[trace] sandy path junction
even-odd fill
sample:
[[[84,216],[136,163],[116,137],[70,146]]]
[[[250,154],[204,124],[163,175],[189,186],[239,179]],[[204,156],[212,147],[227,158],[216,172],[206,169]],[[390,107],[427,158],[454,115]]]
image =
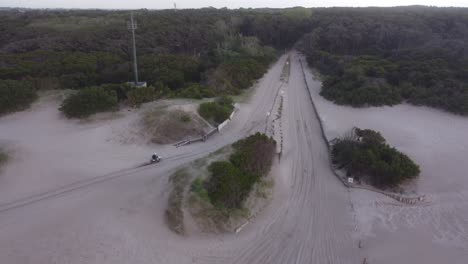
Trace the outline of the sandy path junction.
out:
[[[225,131],[207,142],[176,149],[168,146],[157,149],[167,158],[158,166],[130,169],[144,160],[152,148],[134,145],[126,156],[126,147],[111,141],[101,144],[113,127],[127,124],[125,118],[120,121],[109,121],[108,125],[91,128],[96,149],[88,155],[89,148],[82,146],[70,152],[70,161],[50,167],[34,157],[42,155],[30,154],[30,164],[39,167],[27,167],[15,180],[10,173],[20,170],[14,162],[6,168],[3,177],[14,183],[4,186],[5,194],[0,194],[0,258],[2,263],[178,263],[361,263],[365,257],[373,263],[390,263],[396,254],[405,264],[410,258],[415,264],[424,258],[420,254],[402,255],[404,232],[392,232],[377,226],[373,229],[373,219],[369,215],[389,216],[372,206],[374,201],[387,202],[386,198],[369,192],[348,190],[333,175],[328,167],[329,159],[321,136],[318,120],[314,115],[297,54],[292,52],[290,82],[284,85],[279,78],[287,56],[282,57],[259,82],[254,94],[248,103],[242,104],[238,113]],[[275,172],[275,193],[270,205],[238,234],[178,236],[168,230],[163,221],[168,192],[168,177],[174,169],[251,133],[265,130],[267,112],[271,109],[277,94],[284,91],[284,108],[283,112],[284,146],[282,158]],[[54,138],[65,144],[71,141],[62,135],[48,136],[31,122],[31,128],[18,121],[21,117],[31,121],[54,115],[52,110],[37,118],[41,111],[23,112],[0,120],[0,138],[16,142],[37,134],[44,135],[36,148],[20,150],[31,153],[51,144]],[[38,188],[23,187],[39,173],[43,176],[35,181],[40,183]],[[63,155],[57,150],[55,155],[40,158],[52,162]],[[455,261],[466,259],[462,251],[454,250]],[[107,168],[93,174],[93,167],[98,167],[102,159]],[[66,124],[63,130],[65,134],[75,130],[77,125]],[[372,230],[384,230],[378,235],[365,232],[370,224]],[[22,129],[23,136],[12,128],[13,124]],[[363,240],[364,249],[358,249],[358,240]],[[74,168],[69,178],[67,168]],[[50,120],[60,125],[65,121]],[[108,153],[119,153],[117,158]],[[87,139],[76,135],[76,139]],[[88,130],[83,136],[89,136]],[[390,251],[383,250],[388,246]]]

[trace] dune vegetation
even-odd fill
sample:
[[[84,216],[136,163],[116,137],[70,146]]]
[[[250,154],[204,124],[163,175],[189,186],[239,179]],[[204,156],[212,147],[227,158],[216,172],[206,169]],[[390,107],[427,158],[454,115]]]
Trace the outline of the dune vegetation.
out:
[[[412,161],[408,156],[400,152],[386,143],[386,141],[379,132],[367,129],[362,130],[356,127],[353,135],[339,139],[333,144],[332,153],[333,162],[338,168],[346,170],[348,175],[354,177],[358,180],[367,182],[376,187],[383,188],[394,187],[406,181],[414,178],[418,176],[420,172],[419,166]]]
[[[210,174],[209,178],[204,182],[194,182],[193,187],[197,192],[203,194],[215,207],[229,209],[242,209],[243,203],[250,193],[254,185],[260,181],[262,177],[267,175],[272,165],[276,147],[276,142],[262,133],[258,133],[238,141],[232,145],[234,150],[227,161],[217,161],[213,162],[207,167]]]

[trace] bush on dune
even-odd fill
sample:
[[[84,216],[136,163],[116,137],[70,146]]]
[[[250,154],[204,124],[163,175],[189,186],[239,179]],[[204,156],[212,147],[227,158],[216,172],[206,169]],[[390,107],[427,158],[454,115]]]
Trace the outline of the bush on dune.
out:
[[[32,85],[28,82],[24,81],[4,80],[0,80],[0,115],[2,114],[9,113],[26,109],[37,99],[36,91],[32,87]]]
[[[84,118],[96,113],[116,110],[118,105],[118,100],[117,95],[115,91],[105,89],[101,87],[90,87],[81,90],[65,99],[60,109],[67,117],[72,118]]]
[[[249,195],[254,185],[263,177],[267,175],[272,164],[275,151],[276,142],[272,139],[263,134],[258,133],[233,144],[235,151],[230,157],[229,161],[220,161],[211,163],[209,167],[210,177],[204,186],[207,194],[212,204],[218,207],[230,209],[241,208],[245,200]]]
[[[419,166],[412,161],[409,157],[386,144],[385,140],[378,131],[356,129],[356,136],[359,138],[346,138],[340,139],[333,145],[332,154],[334,164],[341,168],[346,169],[347,173],[356,177],[366,180],[371,184],[380,188],[393,187],[407,180],[412,179],[419,175],[420,171]]]
[[[239,169],[231,163],[227,161],[218,161],[210,164],[209,169],[211,176],[210,180],[206,183],[206,188],[210,199],[214,205],[229,208],[237,208],[241,207],[243,201],[249,193],[252,186],[255,181],[255,179],[249,175],[241,173]]]
[[[219,98],[214,102],[209,102],[200,104],[198,112],[201,116],[207,120],[217,124],[221,123],[228,119],[234,108],[233,101],[230,97],[224,96]]]
[[[159,83],[155,86],[133,88],[127,93],[128,101],[132,106],[140,106],[141,104],[149,102],[162,98],[164,94],[168,93],[168,88],[162,84]]]
[[[177,91],[175,95],[176,95],[176,97],[186,98],[199,99],[206,98],[210,98],[215,96],[215,92],[210,88],[206,86],[201,85],[197,83],[191,83],[186,87]]]

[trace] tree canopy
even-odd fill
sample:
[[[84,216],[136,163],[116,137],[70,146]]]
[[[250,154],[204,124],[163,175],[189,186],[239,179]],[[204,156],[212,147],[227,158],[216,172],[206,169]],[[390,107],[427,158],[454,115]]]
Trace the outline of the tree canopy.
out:
[[[326,76],[321,94],[326,98],[340,104],[346,104],[354,106],[381,105],[394,105],[405,101],[417,105],[427,105],[460,114],[468,115],[468,9],[458,8],[400,7],[396,8],[361,8],[357,9],[343,8],[319,9],[311,16],[313,30],[303,38],[302,49],[307,56],[310,64]]]
[[[309,63],[325,76],[322,92],[324,97],[337,103],[355,106],[392,105],[406,101],[416,105],[427,105],[460,114],[468,114],[468,8],[442,8],[413,6],[389,8],[331,8],[243,9],[233,10],[212,8],[179,10],[134,10],[138,26],[136,37],[141,78],[153,86],[161,83],[169,88],[175,96],[201,97],[223,94],[235,94],[250,86],[255,79],[261,77],[280,50],[288,49],[301,40],[298,46],[307,57]],[[126,26],[129,16],[129,11],[83,10],[28,10],[22,12],[13,9],[0,11],[0,80],[28,80],[34,89],[81,88],[111,83],[121,83],[133,80],[131,61],[131,38]]]

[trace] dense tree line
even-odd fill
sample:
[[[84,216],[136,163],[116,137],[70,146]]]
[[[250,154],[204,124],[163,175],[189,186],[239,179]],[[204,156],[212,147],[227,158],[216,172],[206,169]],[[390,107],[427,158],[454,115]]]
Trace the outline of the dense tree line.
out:
[[[249,86],[264,73],[277,54],[276,50],[288,49],[301,38],[302,50],[307,56],[309,63],[325,75],[322,95],[338,103],[356,106],[397,104],[406,101],[418,105],[427,105],[462,114],[468,114],[468,9],[457,8],[399,7],[395,8],[338,8],[244,9],[234,10],[207,8],[195,10],[162,10],[158,11],[140,10],[134,12],[138,22],[137,37],[138,57],[141,79],[156,87],[161,83],[172,91],[171,96],[200,98],[223,94],[235,94]],[[34,89],[81,88],[111,83],[121,83],[133,80],[131,64],[131,39],[126,24],[129,19],[129,11],[79,10],[29,10],[22,12],[13,9],[8,11],[0,11],[0,80],[28,80]]]
[[[175,95],[190,87],[194,97],[216,93],[235,93],[249,86],[252,80],[261,76],[276,55],[273,49],[266,46],[281,48],[288,46],[300,37],[299,25],[309,11],[277,10],[233,10],[206,8],[197,10],[166,10],[156,11],[140,10],[134,12],[138,22],[137,37],[138,58],[141,78],[151,85],[161,83],[173,90]],[[35,89],[81,88],[109,83],[122,83],[133,80],[131,64],[131,39],[126,23],[129,19],[129,11],[69,10],[29,10],[25,12],[11,11],[0,11],[0,79],[30,80]],[[194,90],[194,82],[204,86],[204,90],[209,87],[213,92]],[[294,23],[297,30],[291,30]],[[276,38],[279,32],[283,37]]]
[[[209,166],[210,178],[205,182],[204,187],[211,202],[215,206],[229,209],[240,208],[252,189],[255,183],[268,174],[272,164],[276,146],[276,142],[272,139],[261,133],[257,133],[233,144],[234,152],[230,157],[229,161],[222,161],[212,162]]]
[[[339,104],[348,104],[353,106],[380,105],[393,105],[406,101],[418,105],[428,105],[464,115],[468,114],[468,10],[461,8],[398,7],[400,8],[358,8],[354,9],[344,8],[316,9],[311,18],[312,32],[303,38],[302,47],[308,58],[309,63],[326,76],[321,93],[324,97]]]
[[[36,100],[37,96],[36,91],[32,87],[32,85],[28,82],[24,81],[4,80],[0,80],[0,115],[17,111],[23,110],[27,108]]]
[[[372,130],[365,129],[363,130],[356,128],[351,136],[340,139],[335,142],[332,149],[332,153],[333,163],[340,168],[345,168],[348,174],[360,180],[366,181],[375,186],[381,188],[394,187],[406,180],[415,178],[420,172],[419,166],[412,161],[409,157],[388,145],[380,133]]]

